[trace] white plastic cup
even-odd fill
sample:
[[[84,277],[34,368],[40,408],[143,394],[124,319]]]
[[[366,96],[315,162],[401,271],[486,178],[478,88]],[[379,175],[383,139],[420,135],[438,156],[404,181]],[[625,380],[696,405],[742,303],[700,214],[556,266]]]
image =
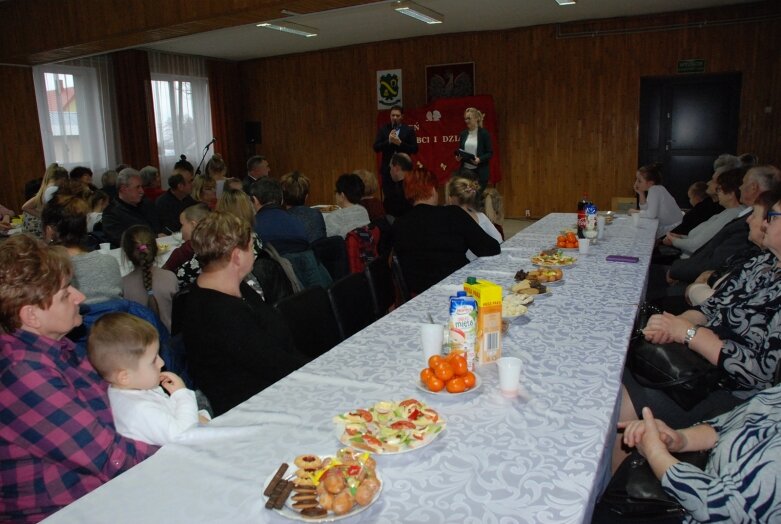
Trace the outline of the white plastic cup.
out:
[[[443,341],[443,326],[438,324],[423,324],[421,327],[421,343],[423,350],[424,363],[428,367],[428,361],[431,356],[440,355],[441,353]]]
[[[590,243],[590,239],[586,238],[581,238],[579,239],[578,240],[578,248],[581,255],[587,255],[589,251]]]
[[[100,243],[99,246],[100,252],[106,254],[110,253],[111,247],[110,243]]]
[[[606,220],[605,216],[597,216],[597,221],[598,239],[603,239],[606,225]]]
[[[174,232],[172,235],[173,241],[178,245],[180,245],[182,242],[182,233],[180,232]]]
[[[632,223],[634,227],[639,227],[640,220],[640,216],[639,213],[633,213],[632,216]]]
[[[497,360],[497,365],[499,377],[499,383],[501,394],[506,397],[511,398],[517,396],[519,393],[521,364],[521,360],[515,357],[503,357]]]

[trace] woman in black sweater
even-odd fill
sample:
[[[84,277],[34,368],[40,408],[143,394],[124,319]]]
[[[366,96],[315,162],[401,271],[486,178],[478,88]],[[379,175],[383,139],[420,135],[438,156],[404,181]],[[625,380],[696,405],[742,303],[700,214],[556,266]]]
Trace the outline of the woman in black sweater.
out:
[[[457,206],[438,206],[438,196],[435,176],[427,170],[416,169],[404,179],[404,190],[406,198],[414,204],[413,209],[394,222],[395,248],[409,290],[414,294],[419,294],[468,263],[466,252],[470,250],[478,256],[492,256],[500,253],[499,243],[488,235],[464,210]]]

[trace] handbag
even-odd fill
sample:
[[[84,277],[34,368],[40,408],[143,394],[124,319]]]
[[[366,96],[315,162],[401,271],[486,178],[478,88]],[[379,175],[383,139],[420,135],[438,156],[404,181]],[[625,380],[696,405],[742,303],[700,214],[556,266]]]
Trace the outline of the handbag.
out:
[[[644,304],[639,311],[635,330],[629,345],[627,366],[637,382],[642,386],[663,391],[684,410],[689,411],[708,396],[713,391],[720,387],[719,383],[722,378],[722,371],[697,353],[680,343],[655,344],[646,340],[642,331],[651,315],[661,312],[652,306]]]
[[[663,489],[660,480],[656,478],[650,465],[646,460],[636,449],[623,461],[612,478],[600,500],[600,504],[611,511],[634,522],[659,520],[684,515],[685,511],[676,500],[668,495]],[[673,453],[678,460],[692,464],[703,470],[709,457],[709,451]]]

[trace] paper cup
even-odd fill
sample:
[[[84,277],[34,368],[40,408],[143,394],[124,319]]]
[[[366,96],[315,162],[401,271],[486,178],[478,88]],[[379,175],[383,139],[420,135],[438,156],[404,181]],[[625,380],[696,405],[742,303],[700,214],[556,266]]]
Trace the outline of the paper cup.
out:
[[[640,217],[639,213],[634,213],[630,216],[632,216],[632,223],[634,227],[639,227]]]
[[[441,352],[443,341],[443,326],[438,324],[423,324],[421,327],[421,344],[422,346],[425,365],[428,366],[428,361],[431,356],[441,354]]]
[[[603,239],[606,225],[606,220],[605,216],[599,216],[598,215],[597,220],[598,239]]]
[[[578,248],[581,255],[587,255],[589,251],[590,245],[590,239],[586,238],[580,238],[582,239],[578,239]]]
[[[99,248],[101,253],[109,254],[111,247],[110,243],[100,243]]]
[[[503,357],[497,360],[497,365],[499,377],[499,384],[502,395],[509,398],[517,396],[519,392],[521,365],[521,360],[515,357]]]

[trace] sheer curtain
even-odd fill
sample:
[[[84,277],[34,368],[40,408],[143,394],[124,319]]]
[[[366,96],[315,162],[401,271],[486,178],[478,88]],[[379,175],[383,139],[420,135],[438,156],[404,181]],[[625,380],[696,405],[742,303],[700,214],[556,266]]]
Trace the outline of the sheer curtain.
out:
[[[167,187],[167,179],[182,153],[196,168],[203,154],[204,148],[212,139],[212,130],[211,113],[208,88],[208,77],[205,60],[199,57],[149,52],[149,57],[161,176],[163,180],[163,187]]]
[[[114,86],[111,59],[107,55],[33,67],[33,75],[46,165],[56,162],[69,169],[78,165],[90,167],[95,174],[94,181],[98,186],[101,174],[115,164],[117,147],[115,139],[117,135],[114,128]]]

